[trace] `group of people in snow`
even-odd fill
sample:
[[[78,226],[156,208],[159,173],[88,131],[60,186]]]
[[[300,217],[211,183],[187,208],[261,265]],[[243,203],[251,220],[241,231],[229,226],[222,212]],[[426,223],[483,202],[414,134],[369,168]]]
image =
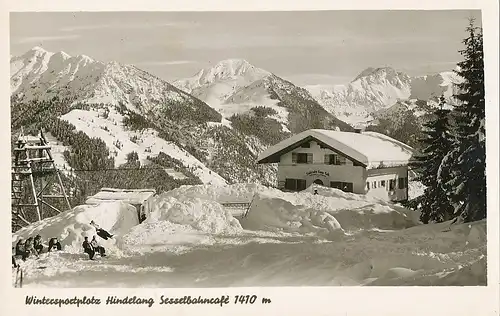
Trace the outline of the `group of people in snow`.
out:
[[[14,268],[20,266],[15,259],[21,259],[24,261],[31,257],[39,258],[39,256],[44,250],[43,238],[39,234],[34,237],[30,237],[27,239],[19,238],[19,239],[15,247],[13,247],[12,264]],[[105,257],[105,248],[98,243],[95,235],[89,243],[87,236],[82,245],[84,249],[84,252],[88,254],[90,259],[93,260],[96,253],[100,254],[102,258]],[[90,223],[96,230],[97,235],[105,240],[114,237],[110,233],[100,227],[92,220]],[[48,243],[47,252],[57,251],[63,249],[57,237],[50,238]]]
[[[95,260],[94,257],[97,252],[101,257],[105,257],[106,256],[105,252],[105,248],[100,245],[97,241],[95,235],[89,243],[87,235],[84,237],[84,241],[82,244],[83,249],[84,247],[84,252],[88,254],[90,260]]]
[[[30,237],[25,240],[24,241],[21,237],[18,241],[16,245],[13,249],[14,253],[12,256],[12,264],[14,268],[18,266],[16,259],[20,258],[24,261],[31,257],[38,257],[42,253],[44,248],[42,236],[38,234],[34,238]],[[61,245],[59,241],[56,237],[52,237],[49,241],[47,249],[48,252],[60,250],[62,249]]]

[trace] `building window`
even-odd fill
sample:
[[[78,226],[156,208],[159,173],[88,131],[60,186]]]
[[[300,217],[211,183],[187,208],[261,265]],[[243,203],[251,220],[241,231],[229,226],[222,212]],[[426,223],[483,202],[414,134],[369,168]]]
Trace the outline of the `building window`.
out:
[[[326,154],[324,157],[324,163],[330,165],[342,165],[346,164],[346,160],[345,157],[340,156],[336,154]]]
[[[292,163],[307,164],[312,163],[313,161],[313,154],[311,153],[292,153]]]
[[[386,183],[386,181],[385,180],[381,180],[380,182],[380,186],[383,187],[385,187]]]
[[[390,191],[395,190],[396,184],[396,180],[394,179],[390,179],[389,182],[389,189]]]
[[[398,189],[403,189],[407,187],[408,185],[408,179],[406,178],[399,178],[398,181]]]
[[[306,180],[300,179],[290,179],[288,177],[285,181],[285,189],[295,191],[300,191],[306,189]]]
[[[330,183],[330,187],[334,188],[339,189],[345,192],[353,192],[353,183],[343,182],[335,181],[331,181]]]
[[[370,190],[370,182],[366,182],[366,189],[369,190]]]
[[[375,180],[373,183],[373,188],[377,188],[377,183]]]
[[[310,142],[308,142],[301,144],[301,146],[299,147],[304,148],[310,148]]]

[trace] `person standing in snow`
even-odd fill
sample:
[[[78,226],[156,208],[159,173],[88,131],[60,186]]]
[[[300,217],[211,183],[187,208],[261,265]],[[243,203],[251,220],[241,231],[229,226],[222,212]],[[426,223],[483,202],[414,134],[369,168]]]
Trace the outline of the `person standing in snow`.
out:
[[[95,227],[97,235],[106,240],[113,237],[110,233],[103,229],[97,224],[92,220],[90,223],[93,227]]]
[[[317,189],[314,189],[314,191],[313,195],[318,195],[318,193]]]
[[[99,254],[102,256],[100,257],[105,257],[105,248],[98,244],[98,243],[96,239],[96,236],[93,236],[93,238],[91,242],[92,248],[93,246],[94,251],[99,252]]]
[[[88,254],[90,260],[94,260],[95,251],[92,245],[88,240],[88,237],[84,237],[84,241],[82,244],[83,249],[84,247],[84,252]]]
[[[43,250],[42,239],[40,235],[36,235],[34,239],[34,245],[33,243],[34,248],[37,253],[37,254],[41,254]]]
[[[25,252],[25,243],[23,239],[21,238],[20,238],[16,245],[15,250],[15,256],[24,256]]]

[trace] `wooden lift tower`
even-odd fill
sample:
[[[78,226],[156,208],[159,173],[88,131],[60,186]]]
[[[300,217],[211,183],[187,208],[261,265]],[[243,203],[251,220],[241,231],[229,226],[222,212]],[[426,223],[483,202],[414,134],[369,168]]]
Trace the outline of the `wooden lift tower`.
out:
[[[42,220],[43,215],[43,205],[60,214],[63,208],[71,209],[67,194],[64,188],[59,171],[56,166],[51,152],[51,148],[41,130],[37,137],[31,136],[26,136],[21,133],[13,149],[11,199],[12,197],[12,209],[13,215],[26,224]],[[56,203],[57,199],[62,202]]]

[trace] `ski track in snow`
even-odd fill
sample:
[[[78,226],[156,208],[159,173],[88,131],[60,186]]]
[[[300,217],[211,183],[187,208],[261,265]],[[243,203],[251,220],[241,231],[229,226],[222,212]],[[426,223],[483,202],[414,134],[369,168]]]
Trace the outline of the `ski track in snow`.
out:
[[[90,137],[97,137],[104,141],[112,154],[115,154],[115,165],[118,166],[126,162],[126,158],[127,154],[133,151],[137,152],[142,165],[147,162],[147,156],[155,156],[161,151],[170,156],[181,161],[187,168],[191,168],[193,173],[200,178],[203,183],[222,184],[227,182],[216,173],[207,168],[204,164],[186,151],[180,148],[176,144],[164,140],[158,137],[158,133],[151,129],[147,129],[140,132],[126,130],[122,123],[123,116],[112,109],[106,119],[103,117],[101,112],[97,111],[73,110],[61,117],[75,126],[78,131],[82,131]],[[121,148],[115,145],[118,141],[121,145]],[[134,136],[137,140],[133,141]]]
[[[127,204],[115,203],[98,206],[81,206],[17,232],[13,236],[13,246],[19,236],[24,238],[39,233],[48,238],[62,232],[63,252],[43,253],[39,259],[30,259],[21,263],[25,272],[24,287],[142,287],[157,288],[180,287],[283,286],[436,285],[486,285],[486,230],[485,221],[450,226],[450,222],[437,224],[422,225],[417,222],[411,212],[399,206],[370,197],[346,193],[334,189],[324,188],[314,196],[311,187],[300,193],[287,193],[255,184],[237,184],[221,186],[206,185],[181,187],[155,197],[152,210],[146,221],[138,225],[134,208]],[[108,257],[89,261],[79,248],[84,236],[93,235],[93,229],[88,223],[91,218],[116,235],[115,239],[100,242],[107,248]],[[256,196],[255,201],[247,217],[238,221],[217,202],[247,201]]]
[[[66,161],[64,157],[64,151],[69,150],[70,150],[70,146],[65,146],[60,142],[49,132],[45,132],[44,135],[48,142],[51,147],[51,153],[54,160],[54,162],[57,167],[58,168],[63,170],[63,172],[66,170],[70,170],[72,169]]]

